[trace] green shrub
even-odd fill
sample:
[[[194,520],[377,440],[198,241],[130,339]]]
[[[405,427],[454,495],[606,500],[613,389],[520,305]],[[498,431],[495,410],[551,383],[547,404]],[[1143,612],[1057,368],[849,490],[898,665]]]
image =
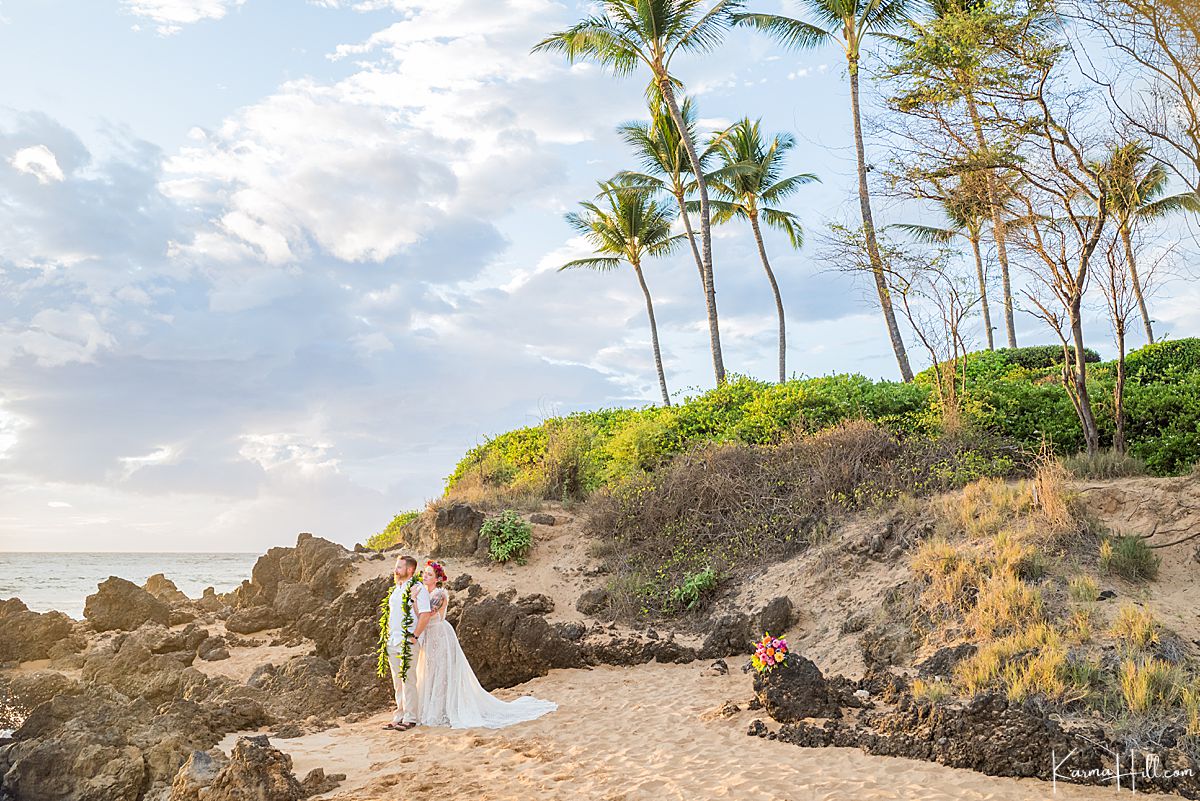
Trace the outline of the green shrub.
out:
[[[532,545],[532,526],[521,518],[515,510],[506,510],[499,515],[486,520],[481,529],[481,535],[487,537],[490,558],[501,563],[515,559],[522,564]]]
[[[1153,579],[1157,576],[1160,560],[1143,538],[1136,536],[1123,536],[1106,539],[1100,545],[1100,566],[1105,573],[1122,577],[1128,580]]]
[[[368,548],[377,551],[381,551],[398,543],[401,535],[401,529],[410,522],[416,519],[420,513],[414,510],[409,510],[396,515],[383,531],[371,536],[364,545]]]
[[[1063,459],[1063,463],[1067,470],[1077,478],[1088,479],[1106,479],[1145,475],[1147,471],[1145,462],[1128,453],[1120,453],[1112,449],[1100,451],[1091,456],[1084,453]]]
[[[716,573],[710,568],[706,568],[698,572],[688,574],[680,585],[673,587],[670,593],[671,601],[677,609],[691,610],[698,606],[704,596],[716,588],[718,583]]]
[[[1127,419],[1127,437],[1133,454],[1144,461],[1151,472],[1160,475],[1173,475],[1187,472],[1200,458],[1200,373],[1194,373],[1169,383],[1130,384],[1127,388],[1125,399]]]
[[[1148,345],[1127,355],[1126,362],[1127,379],[1132,383],[1142,384],[1174,382],[1186,377],[1200,373],[1200,338],[1190,338],[1178,340],[1168,340]]]
[[[1062,364],[1064,359],[1064,351],[1061,345],[1045,345],[1003,349],[996,351],[1011,364],[1027,369],[1043,369],[1057,366]],[[1086,363],[1097,363],[1101,361],[1100,357],[1093,349],[1084,348],[1084,359]],[[1073,346],[1067,346],[1067,357],[1073,362],[1075,358],[1075,350]]]

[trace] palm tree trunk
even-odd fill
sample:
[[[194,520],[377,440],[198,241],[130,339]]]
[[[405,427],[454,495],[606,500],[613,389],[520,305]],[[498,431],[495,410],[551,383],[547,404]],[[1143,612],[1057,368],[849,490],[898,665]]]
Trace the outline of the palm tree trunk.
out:
[[[709,195],[698,155],[675,97],[669,76],[664,73],[656,75],[661,92],[684,145],[695,176],[699,195],[702,250],[702,268],[707,308],[709,312],[710,346],[712,353],[716,383],[720,386],[725,380],[725,371],[717,321],[717,309],[715,297],[715,285],[712,262],[711,233],[711,220],[709,208]]]
[[[986,333],[987,345],[989,350],[994,350],[994,334],[991,322],[990,310],[987,295],[986,280],[981,250],[980,237],[977,231],[971,231],[970,240],[973,250],[976,265],[977,275],[981,296],[981,310]]]
[[[704,265],[703,259],[697,244],[695,234],[682,192],[676,192],[675,196],[688,240],[700,275],[705,302],[710,334],[710,344],[717,384],[723,383],[725,373],[715,296]]]
[[[893,307],[878,246],[869,195],[866,163],[860,115],[858,63],[852,58],[849,62],[849,73],[855,146],[858,168],[859,198],[867,249],[882,311],[902,378],[906,382],[912,382],[913,376],[906,350]]]
[[[1139,307],[1148,343],[1155,343],[1151,321],[1137,270],[1131,235],[1127,225],[1121,227],[1121,235],[1131,279],[1132,287]]]
[[[782,385],[786,380],[786,345],[785,314],[781,294],[775,277],[767,256],[759,224],[757,211],[753,211],[750,215],[750,220],[761,260],[773,292],[778,316],[778,380]]]
[[[999,202],[994,171],[988,170],[985,176],[994,240],[997,250],[997,256],[1001,271],[1005,324],[1009,348],[1017,348],[1014,311],[1007,246],[1007,236],[1002,207]],[[969,91],[966,97],[967,105],[974,129],[977,145],[981,151],[986,151],[987,144],[977,106],[973,96]]]
[[[671,403],[666,381],[662,360],[655,316],[650,292],[644,278],[640,264],[634,262],[632,265],[645,298],[651,333],[653,353],[662,395],[664,407],[670,407]]]

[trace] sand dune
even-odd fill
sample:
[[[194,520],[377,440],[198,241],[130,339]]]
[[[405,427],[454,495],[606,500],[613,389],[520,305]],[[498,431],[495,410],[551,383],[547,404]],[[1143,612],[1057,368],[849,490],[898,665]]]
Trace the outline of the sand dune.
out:
[[[645,799],[763,799],[767,801],[959,801],[970,799],[1041,801],[1051,797],[1052,787],[1046,782],[997,778],[923,762],[866,755],[851,749],[809,749],[745,736],[747,722],[763,714],[745,711],[725,718],[716,711],[729,699],[745,706],[751,695],[749,678],[739,671],[727,676],[704,676],[703,665],[651,665],[561,671],[499,694],[505,698],[528,692],[560,703],[559,711],[542,719],[500,731],[429,729],[397,734],[379,729],[389,718],[387,714],[300,738],[272,742],[292,755],[298,776],[316,767],[349,775],[343,786],[321,798],[345,801],[376,801],[417,798],[526,799],[599,799],[610,801]],[[1059,786],[1058,799],[1096,799],[1110,790]],[[230,748],[233,736],[221,744]]]

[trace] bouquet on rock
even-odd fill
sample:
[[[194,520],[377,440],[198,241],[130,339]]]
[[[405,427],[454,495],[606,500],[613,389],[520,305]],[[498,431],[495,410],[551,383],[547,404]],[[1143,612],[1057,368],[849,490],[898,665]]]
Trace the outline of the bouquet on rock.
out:
[[[760,673],[766,673],[776,666],[783,664],[789,651],[786,639],[772,637],[769,633],[765,633],[763,638],[755,645],[755,652],[751,659],[754,669]]]

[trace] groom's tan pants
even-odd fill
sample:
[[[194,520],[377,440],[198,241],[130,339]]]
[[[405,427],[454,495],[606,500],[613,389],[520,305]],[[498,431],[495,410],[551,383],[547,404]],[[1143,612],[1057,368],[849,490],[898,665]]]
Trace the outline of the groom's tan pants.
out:
[[[388,648],[388,661],[391,672],[395,695],[396,710],[393,716],[393,722],[418,723],[415,661],[417,654],[417,645],[412,646],[407,680],[402,682],[400,678],[400,656]]]

